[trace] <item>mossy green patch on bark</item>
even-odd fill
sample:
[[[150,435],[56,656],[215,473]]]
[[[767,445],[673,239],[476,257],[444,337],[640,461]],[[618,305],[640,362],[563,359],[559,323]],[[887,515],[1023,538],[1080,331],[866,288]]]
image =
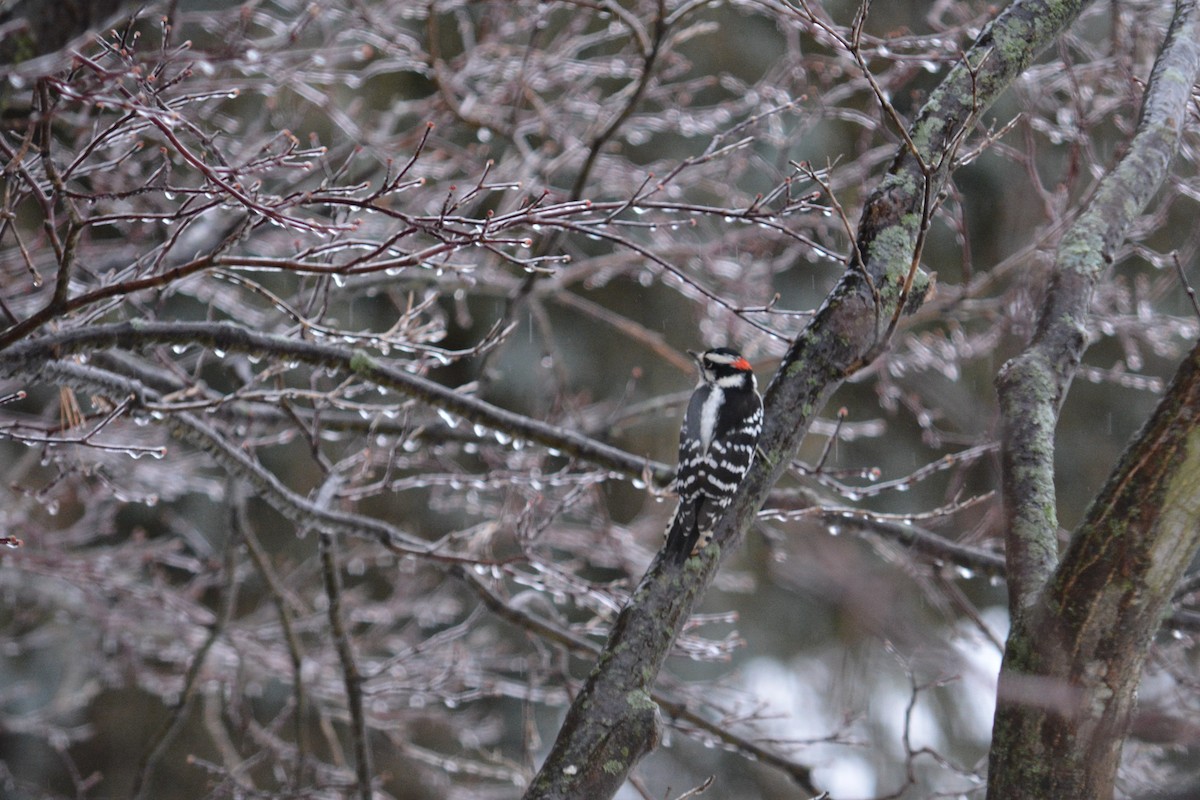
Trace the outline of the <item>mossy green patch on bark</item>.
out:
[[[369,372],[375,369],[376,365],[373,359],[362,350],[355,351],[350,361],[350,367],[353,372],[361,374]]]
[[[637,689],[628,693],[626,700],[627,704],[632,708],[643,710],[657,710],[658,706],[649,693],[642,689]]]

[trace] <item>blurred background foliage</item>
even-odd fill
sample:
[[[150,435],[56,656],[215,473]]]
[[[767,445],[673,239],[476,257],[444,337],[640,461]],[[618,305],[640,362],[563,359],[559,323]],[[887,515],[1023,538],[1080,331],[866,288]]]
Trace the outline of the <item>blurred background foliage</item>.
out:
[[[729,344],[747,353],[764,387],[786,346],[844,270],[860,205],[899,147],[895,126],[846,47],[858,3],[258,0],[149,4],[55,54],[6,66],[0,289],[9,326],[45,307],[64,257],[50,241],[78,228],[71,296],[149,276],[158,282],[50,318],[37,335],[123,320],[232,321],[249,329],[354,346],[486,402],[604,441],[636,457],[673,466],[679,419],[695,378],[684,350]],[[362,668],[378,792],[394,798],[516,797],[538,764],[589,661],[489,610],[455,569],[468,569],[508,604],[598,641],[659,544],[672,507],[663,487],[455,417],[342,372],[221,351],[198,343],[75,355],[79,361],[151,384],[164,397],[157,410],[126,409],[82,442],[122,398],[75,394],[53,379],[4,382],[29,396],[0,407],[1,526],[25,543],[0,562],[0,784],[6,797],[160,797],[338,796],[354,783],[344,684],[327,619],[317,543],[201,450],[167,435],[164,417],[195,411],[300,496],[332,485],[338,507],[388,521],[448,558],[399,555],[366,538],[339,541],[348,625]],[[954,564],[914,556],[884,534],[848,535],[805,514],[814,503],[892,515],[980,549],[997,549],[994,374],[1026,341],[1058,235],[1129,139],[1170,8],[1139,1],[1097,2],[989,113],[933,222],[923,260],[938,288],[878,361],[844,386],[811,433],[778,504],[726,565],[661,685],[711,725],[677,720],[622,797],[674,796],[715,773],[715,797],[793,797],[784,772],[756,762],[748,741],[810,768],[834,797],[977,795],[982,783],[1006,613],[1001,582]],[[1198,126],[1192,118],[1177,171],[1095,298],[1093,342],[1062,414],[1057,455],[1060,524],[1073,527],[1200,328],[1174,264],[1195,279]],[[991,2],[873,3],[857,51],[897,114],[906,120],[997,9]],[[1186,725],[1168,736],[1148,723],[1131,745],[1122,791],[1133,796],[1193,768],[1200,740]],[[1146,712],[1197,713],[1190,632],[1175,631],[1156,655],[1142,697]],[[175,280],[167,270],[207,254],[229,259]]]

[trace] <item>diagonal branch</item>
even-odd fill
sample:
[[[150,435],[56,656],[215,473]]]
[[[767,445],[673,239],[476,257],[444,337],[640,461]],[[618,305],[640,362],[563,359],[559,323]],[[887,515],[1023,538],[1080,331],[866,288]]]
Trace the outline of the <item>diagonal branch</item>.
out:
[[[582,434],[512,412],[375,359],[360,350],[253,331],[233,323],[181,322],[137,322],[93,326],[55,333],[18,343],[0,351],[0,374],[14,374],[23,370],[36,372],[40,364],[71,354],[113,348],[132,350],[161,344],[198,345],[221,351],[280,358],[345,371],[492,430],[544,445],[563,453],[624,474],[641,476],[646,473],[661,483],[669,481],[674,470],[664,464],[636,456]]]

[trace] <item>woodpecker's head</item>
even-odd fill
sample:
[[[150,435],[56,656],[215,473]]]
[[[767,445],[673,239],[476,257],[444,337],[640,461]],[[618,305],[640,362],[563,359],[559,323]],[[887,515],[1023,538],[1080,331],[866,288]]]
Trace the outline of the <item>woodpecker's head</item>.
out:
[[[756,389],[756,381],[750,363],[738,352],[730,348],[720,347],[708,350],[702,353],[698,353],[688,350],[689,354],[696,360],[700,370],[701,381],[728,389],[740,386]]]

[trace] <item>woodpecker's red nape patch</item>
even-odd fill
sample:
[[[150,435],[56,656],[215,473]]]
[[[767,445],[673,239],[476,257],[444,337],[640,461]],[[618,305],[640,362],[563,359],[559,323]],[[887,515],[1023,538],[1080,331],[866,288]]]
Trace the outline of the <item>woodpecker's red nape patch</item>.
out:
[[[752,369],[751,364],[743,357],[739,357],[732,362],[731,366],[736,369],[746,371],[751,371]]]

